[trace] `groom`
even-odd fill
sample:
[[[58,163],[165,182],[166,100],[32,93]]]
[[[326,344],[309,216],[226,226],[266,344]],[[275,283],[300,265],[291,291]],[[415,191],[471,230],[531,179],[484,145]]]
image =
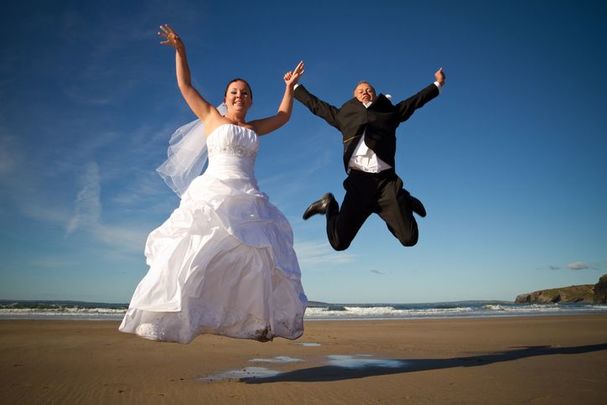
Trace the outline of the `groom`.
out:
[[[343,163],[348,176],[343,184],[346,192],[340,208],[332,193],[327,193],[307,208],[303,215],[304,221],[316,214],[325,214],[327,219],[327,234],[331,246],[337,251],[347,249],[366,219],[373,213],[378,214],[386,223],[391,233],[405,246],[414,246],[418,240],[418,228],[412,212],[424,218],[427,213],[422,203],[403,188],[403,181],[395,174],[396,128],[410,117],[415,111],[437,96],[445,81],[445,75],[441,67],[434,75],[436,81],[409,98],[395,105],[383,94],[377,96],[374,88],[368,82],[362,81],[354,88],[354,97],[339,108],[333,106],[319,99],[307,91],[303,85],[296,85],[294,96],[312,112],[340,131],[343,137],[344,151]]]

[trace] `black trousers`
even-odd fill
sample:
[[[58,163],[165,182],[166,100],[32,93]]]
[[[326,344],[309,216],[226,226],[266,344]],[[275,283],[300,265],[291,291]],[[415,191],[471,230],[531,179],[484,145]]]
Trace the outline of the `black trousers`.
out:
[[[330,244],[336,251],[347,249],[363,224],[372,213],[376,213],[385,221],[390,232],[405,246],[414,246],[418,240],[418,227],[412,213],[409,192],[403,188],[403,181],[396,175],[395,170],[391,169],[375,174],[352,170],[343,183],[346,193],[340,209],[336,201],[331,205],[326,213],[327,221],[327,233]]]

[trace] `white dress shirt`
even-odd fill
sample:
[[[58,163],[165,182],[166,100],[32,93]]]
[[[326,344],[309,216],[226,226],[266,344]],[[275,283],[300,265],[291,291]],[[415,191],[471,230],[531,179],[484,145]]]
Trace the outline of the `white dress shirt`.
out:
[[[366,145],[364,141],[366,130],[362,135],[354,152],[348,163],[348,168],[362,171],[370,173],[377,173],[391,168],[391,166],[380,159],[375,152]],[[364,103],[366,109],[372,103]]]

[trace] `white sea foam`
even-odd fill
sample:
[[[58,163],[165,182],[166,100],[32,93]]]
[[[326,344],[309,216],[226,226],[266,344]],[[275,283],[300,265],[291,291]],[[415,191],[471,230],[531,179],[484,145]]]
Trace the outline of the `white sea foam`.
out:
[[[308,307],[305,313],[305,320],[385,319],[449,318],[458,317],[479,317],[524,316],[562,314],[572,315],[588,313],[607,312],[607,305],[567,304],[517,304],[501,301],[464,301],[451,303],[405,304],[328,304],[324,306],[318,305]],[[4,301],[0,306],[0,319],[66,319],[121,320],[126,311],[127,304],[110,304],[51,302],[16,302]]]
[[[65,307],[63,308],[0,308],[0,314],[7,313],[46,313],[50,314],[57,313],[65,313],[70,314],[83,313],[118,314],[124,315],[126,311],[125,309],[103,308],[93,308],[71,307]]]
[[[472,307],[439,308],[396,309],[391,306],[367,306],[363,307],[351,306],[345,306],[343,311],[328,310],[324,308],[308,308],[305,313],[306,318],[315,319],[322,319],[333,318],[337,319],[344,318],[360,318],[364,319],[373,318],[406,318],[432,316],[441,315],[446,316],[450,314],[461,314],[473,311]]]
[[[481,308],[490,311],[498,311],[516,313],[542,312],[556,312],[561,311],[564,309],[555,304],[530,304],[532,305],[518,306],[496,305],[486,305]]]
[[[126,309],[104,308],[93,308],[71,307],[63,308],[0,308],[0,319],[62,319],[103,320],[120,320],[125,315]]]
[[[607,310],[607,305],[602,305],[596,304],[598,305],[585,305],[584,307],[591,310],[599,311],[603,311]]]
[[[253,362],[257,362],[276,363],[289,363],[300,362],[304,361],[304,360],[287,356],[276,356],[272,358],[255,358],[248,361]]]

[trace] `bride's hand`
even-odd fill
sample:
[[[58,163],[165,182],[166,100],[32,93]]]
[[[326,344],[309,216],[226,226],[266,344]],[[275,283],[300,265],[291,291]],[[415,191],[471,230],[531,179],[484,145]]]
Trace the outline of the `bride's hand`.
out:
[[[304,62],[300,61],[293,71],[288,71],[290,72],[285,73],[284,77],[285,85],[288,87],[293,88],[298,82],[300,77],[303,75],[304,71]]]
[[[160,42],[160,44],[170,46],[176,49],[184,48],[184,44],[179,36],[168,24],[160,25],[161,32],[160,30],[157,34],[166,40]]]

